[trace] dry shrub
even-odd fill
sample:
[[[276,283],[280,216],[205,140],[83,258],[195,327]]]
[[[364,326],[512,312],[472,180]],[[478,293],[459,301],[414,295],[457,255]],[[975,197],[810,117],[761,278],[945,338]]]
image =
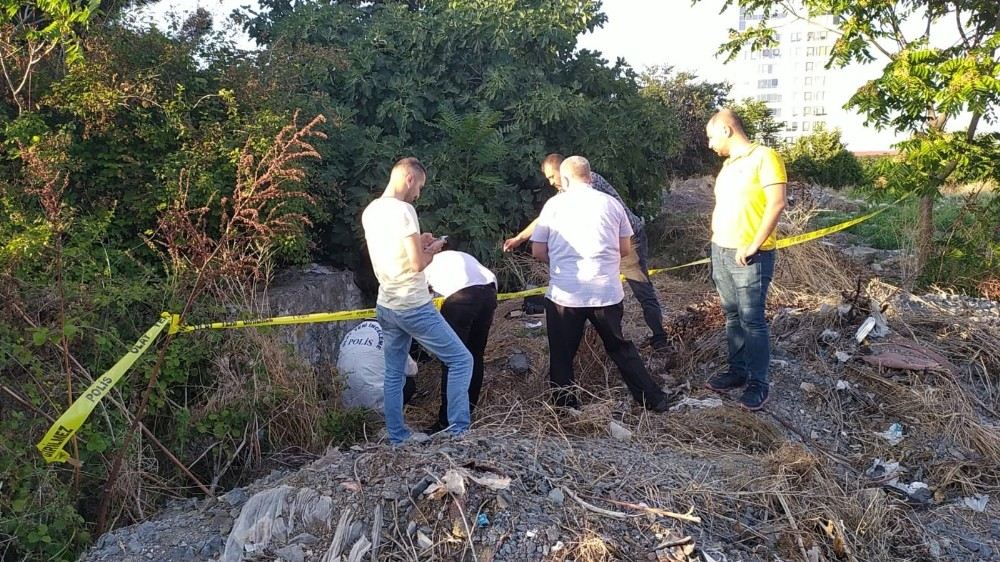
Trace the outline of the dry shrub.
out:
[[[576,540],[568,545],[564,552],[558,552],[553,560],[561,561],[592,562],[610,562],[620,560],[612,541],[591,529],[582,529]]]

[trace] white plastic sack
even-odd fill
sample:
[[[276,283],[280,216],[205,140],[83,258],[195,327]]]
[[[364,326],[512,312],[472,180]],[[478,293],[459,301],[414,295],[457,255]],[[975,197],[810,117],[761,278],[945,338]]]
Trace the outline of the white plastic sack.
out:
[[[384,340],[382,329],[377,322],[369,320],[361,323],[345,335],[341,343],[337,365],[337,369],[344,385],[342,396],[342,402],[345,407],[360,407],[383,411],[385,365],[383,352]],[[418,367],[415,361],[407,356],[406,376],[411,377],[417,374]]]

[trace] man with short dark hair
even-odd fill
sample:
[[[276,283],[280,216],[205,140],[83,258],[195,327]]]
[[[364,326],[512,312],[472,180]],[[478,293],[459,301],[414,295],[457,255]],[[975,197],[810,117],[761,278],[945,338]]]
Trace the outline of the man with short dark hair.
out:
[[[706,384],[708,388],[720,392],[746,387],[740,399],[741,405],[750,410],[759,410],[766,404],[769,394],[768,370],[770,359],[769,331],[765,313],[767,291],[773,275],[776,256],[776,226],[784,208],[787,177],[784,165],[779,155],[772,149],[749,141],[738,115],[724,108],[711,118],[706,127],[710,148],[726,159],[715,183],[715,205],[712,217],[712,278],[718,291],[725,316],[728,353],[728,369],[711,377]]]
[[[584,157],[574,156],[565,160],[560,167],[562,190],[545,204],[531,236],[533,257],[549,264],[550,280],[545,302],[547,331],[550,353],[550,378],[555,406],[575,408],[580,404],[571,388],[574,383],[573,362],[588,321],[596,328],[607,352],[619,369],[625,383],[635,400],[651,411],[662,412],[667,410],[666,397],[650,376],[634,345],[623,336],[621,326],[624,293],[619,277],[621,259],[631,252],[630,241],[633,234],[623,206],[613,198],[594,189],[589,163]]]
[[[621,271],[634,295],[640,303],[644,319],[652,334],[648,343],[656,350],[667,349],[668,341],[663,325],[663,313],[655,288],[650,281],[648,269],[648,242],[643,219],[629,209],[613,186],[598,173],[592,172],[590,184],[593,188],[614,198],[624,209],[633,233],[631,244],[634,251],[621,259]],[[559,192],[562,188],[560,170],[564,157],[556,152],[546,156],[542,162],[541,169],[548,182]],[[503,245],[503,251],[511,251],[529,239],[538,221],[537,218],[515,236],[505,241]]]
[[[362,215],[363,228],[374,271],[379,283],[377,303],[377,319],[383,330],[385,362],[384,409],[389,440],[395,444],[426,438],[423,434],[413,434],[406,426],[403,414],[403,390],[406,362],[412,339],[416,339],[421,345],[448,366],[448,412],[449,432],[463,433],[470,424],[468,389],[472,368],[472,355],[434,306],[423,271],[441,250],[443,241],[435,241],[431,233],[421,233],[418,218],[412,203],[419,197],[426,180],[426,171],[417,158],[404,158],[395,164],[382,196],[368,205]]]

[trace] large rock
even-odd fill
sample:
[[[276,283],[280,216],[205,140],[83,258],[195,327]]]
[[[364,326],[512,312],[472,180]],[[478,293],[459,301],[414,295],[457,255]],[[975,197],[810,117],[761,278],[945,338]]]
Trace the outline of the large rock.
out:
[[[268,290],[266,299],[272,316],[296,315],[320,312],[331,312],[364,308],[361,291],[356,287],[354,274],[349,271],[338,271],[314,263],[304,267],[285,270],[277,275]],[[344,335],[359,323],[359,321],[333,322],[295,325],[278,328],[281,336],[292,345],[298,356],[320,372],[329,372],[336,365],[340,343]]]

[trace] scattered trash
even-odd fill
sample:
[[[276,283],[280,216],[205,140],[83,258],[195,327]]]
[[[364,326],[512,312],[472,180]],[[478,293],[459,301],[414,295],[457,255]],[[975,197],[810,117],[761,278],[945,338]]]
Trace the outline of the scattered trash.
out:
[[[630,441],[632,438],[632,432],[615,421],[611,421],[608,426],[611,436],[616,439],[623,441]]]
[[[536,321],[524,321],[523,325],[524,325],[525,328],[532,329],[539,328],[541,327],[543,323],[540,319]]]
[[[516,374],[523,375],[529,373],[531,370],[531,363],[529,358],[526,353],[516,348],[512,353],[508,360],[507,364],[508,368]]]
[[[991,496],[984,494],[961,498],[964,506],[978,513],[983,513],[985,510],[990,497]]]
[[[850,354],[842,351],[838,351],[834,353],[836,358],[840,363],[845,363],[850,360],[853,356]]]
[[[773,359],[769,361],[771,366],[776,368],[783,369],[788,367],[788,361],[779,359]]]
[[[862,359],[868,363],[879,367],[920,371],[929,369],[946,371],[950,370],[948,361],[938,354],[909,341],[900,339],[895,339],[889,343],[873,346],[873,355],[863,355]]]
[[[885,432],[875,432],[875,434],[889,442],[889,444],[894,446],[901,442],[904,438],[902,425],[894,422],[890,426]]]
[[[853,304],[845,303],[838,305],[837,310],[838,314],[843,317],[848,315],[853,309]]]
[[[686,407],[693,409],[704,409],[715,408],[723,406],[723,402],[720,398],[712,397],[704,399],[697,399],[689,397],[685,397],[683,400],[669,409],[671,411],[676,411]]]
[[[933,495],[928,485],[923,482],[918,481],[907,484],[897,482],[888,484],[892,487],[905,493],[910,500],[922,503],[927,503],[931,502]]]
[[[849,390],[853,387],[847,380],[838,379],[835,387],[837,391],[845,390]]]
[[[808,382],[803,382],[799,385],[801,390],[807,393],[814,393],[818,390],[815,384]]]
[[[487,475],[482,477],[476,476],[470,473],[464,473],[468,478],[477,484],[484,486],[492,490],[505,490],[509,488],[511,484],[511,479],[512,478],[493,473],[487,473]]]
[[[889,334],[889,328],[886,319],[882,313],[883,307],[877,300],[872,299],[871,314],[862,324],[858,329],[854,337],[858,343],[862,342],[870,335],[877,338],[884,337]]]
[[[531,529],[525,532],[525,534],[527,538],[534,538],[538,535],[536,534],[538,533],[536,529]]]
[[[819,339],[826,343],[832,343],[840,338],[840,334],[838,331],[830,329],[826,329],[820,334]]]
[[[554,553],[560,551],[564,548],[564,544],[562,541],[558,541],[551,547],[550,552]]]
[[[890,461],[884,461],[881,459],[876,459],[873,463],[872,467],[866,470],[866,476],[875,480],[890,482],[894,482],[898,480],[898,476],[904,471],[898,462]]]
[[[477,527],[484,528],[490,526],[490,521],[486,513],[480,513],[477,517]]]

